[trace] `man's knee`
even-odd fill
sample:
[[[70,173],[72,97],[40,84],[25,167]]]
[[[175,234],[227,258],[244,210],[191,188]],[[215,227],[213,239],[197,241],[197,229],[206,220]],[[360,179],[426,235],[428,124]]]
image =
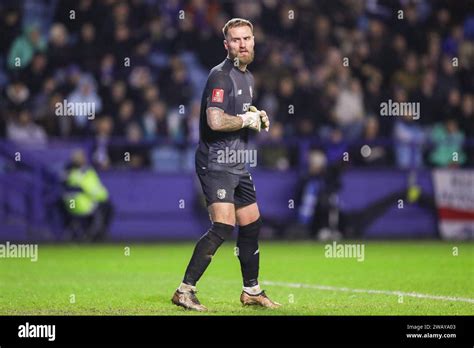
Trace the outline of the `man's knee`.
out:
[[[204,243],[209,246],[207,251],[206,249],[206,254],[213,256],[219,247],[225,240],[230,238],[235,227],[232,225],[217,222],[213,222],[212,226],[201,238],[201,240],[206,240],[210,243]]]
[[[237,222],[240,226],[245,226],[249,225],[253,222],[254,222],[260,218],[260,213],[258,207],[259,206],[255,203],[249,205],[237,208],[236,210],[236,214]]]
[[[259,232],[263,224],[261,218],[259,217],[258,219],[251,223],[244,226],[240,226],[238,238],[243,239],[253,239],[258,238]]]

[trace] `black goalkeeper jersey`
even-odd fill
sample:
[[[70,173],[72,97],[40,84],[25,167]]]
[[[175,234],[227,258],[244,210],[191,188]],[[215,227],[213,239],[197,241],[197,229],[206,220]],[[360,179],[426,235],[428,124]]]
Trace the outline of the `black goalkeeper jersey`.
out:
[[[249,131],[248,127],[232,132],[224,132],[214,131],[208,126],[206,110],[210,107],[221,108],[226,114],[235,116],[246,112],[252,103],[254,80],[252,75],[247,69],[244,73],[236,67],[230,59],[226,58],[222,63],[216,66],[211,70],[202,96],[200,114],[200,139],[198,148],[196,152],[196,171],[201,172],[207,170],[224,171],[235,174],[242,174],[248,172],[244,163],[239,161],[239,156],[236,157],[237,160],[231,162],[219,160],[219,156],[223,151],[229,153],[233,151],[245,150],[247,146]]]

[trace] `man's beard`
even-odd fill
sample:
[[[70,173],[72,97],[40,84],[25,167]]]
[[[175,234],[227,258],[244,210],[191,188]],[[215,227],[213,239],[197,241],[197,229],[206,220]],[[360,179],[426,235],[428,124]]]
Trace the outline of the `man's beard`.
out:
[[[239,65],[247,65],[253,62],[254,58],[254,51],[247,51],[249,55],[245,56],[230,55],[230,58],[234,63],[236,58],[239,60]]]

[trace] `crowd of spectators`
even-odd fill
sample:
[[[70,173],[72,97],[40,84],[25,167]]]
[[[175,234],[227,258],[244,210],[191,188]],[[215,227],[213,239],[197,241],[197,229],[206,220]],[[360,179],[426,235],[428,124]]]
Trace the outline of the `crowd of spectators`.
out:
[[[77,139],[94,139],[93,162],[103,170],[115,166],[156,167],[163,158],[173,158],[173,151],[180,151],[192,162],[192,150],[198,140],[200,99],[208,70],[226,58],[221,29],[230,17],[242,17],[253,21],[256,46],[255,61],[249,67],[255,78],[255,104],[272,117],[272,131],[260,137],[271,145],[262,147],[262,165],[284,170],[298,162],[298,146],[284,144],[289,139],[312,139],[324,148],[329,161],[340,159],[344,152],[354,153],[352,164],[364,166],[395,165],[402,168],[426,166],[473,166],[474,151],[474,17],[470,1],[356,1],[334,0],[263,1],[170,0],[40,1],[35,5],[54,9],[49,16],[39,16],[25,5],[25,1],[11,4],[7,1],[0,6],[0,114],[0,132],[10,140],[39,146],[45,144],[48,138]],[[420,117],[389,117],[380,115],[381,102],[419,102]],[[72,103],[89,103],[95,106],[94,115],[57,116],[57,105],[65,101]],[[360,155],[360,147],[365,144],[371,147],[370,156]],[[132,160],[124,162],[124,151],[130,149]]]

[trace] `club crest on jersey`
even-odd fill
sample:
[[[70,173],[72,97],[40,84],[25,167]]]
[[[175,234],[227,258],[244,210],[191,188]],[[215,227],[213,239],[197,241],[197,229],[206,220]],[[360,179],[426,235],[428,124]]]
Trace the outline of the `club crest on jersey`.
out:
[[[214,102],[218,103],[222,103],[224,98],[224,90],[222,89],[213,89],[212,93],[212,97],[211,101]]]
[[[217,197],[221,200],[225,198],[226,194],[226,190],[224,189],[218,189],[217,192]]]

